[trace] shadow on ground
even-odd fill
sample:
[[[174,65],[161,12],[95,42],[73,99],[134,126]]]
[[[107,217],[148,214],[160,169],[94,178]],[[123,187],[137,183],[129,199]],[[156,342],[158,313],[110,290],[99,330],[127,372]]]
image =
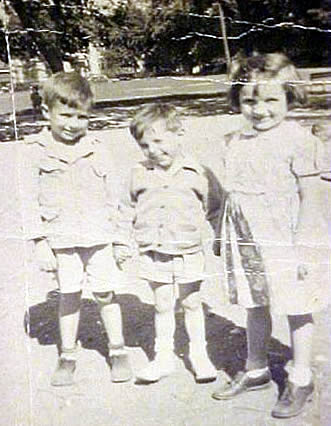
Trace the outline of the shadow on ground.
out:
[[[206,319],[206,332],[208,344],[208,351],[211,359],[218,370],[223,370],[231,376],[244,369],[247,350],[245,329],[237,326],[231,321],[210,311],[208,305],[203,305]],[[118,302],[121,306],[123,318],[123,324],[125,340],[128,347],[140,347],[151,360],[154,355],[154,340],[155,334],[153,318],[155,310],[151,304],[143,303],[137,296],[130,294],[117,295]],[[49,293],[46,301],[30,307],[25,316],[24,322],[26,331],[31,338],[36,338],[41,345],[59,345],[59,333],[57,316],[59,292],[53,291]],[[89,299],[82,299],[81,317],[78,337],[83,348],[97,351],[107,359],[108,353],[107,338],[96,303]],[[283,367],[290,358],[290,349],[275,339],[272,339],[269,350],[270,362],[273,379],[279,387],[283,387],[285,375]],[[192,370],[188,358],[188,339],[184,323],[184,314],[179,307],[176,314],[177,327],[175,337],[175,353],[182,358],[187,369]]]

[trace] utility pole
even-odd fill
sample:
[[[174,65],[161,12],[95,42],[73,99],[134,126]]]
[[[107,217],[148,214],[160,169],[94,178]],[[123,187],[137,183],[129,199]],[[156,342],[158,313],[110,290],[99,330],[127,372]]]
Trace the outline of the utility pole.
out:
[[[223,44],[225,55],[227,67],[227,71],[229,71],[231,64],[231,60],[230,53],[227,36],[226,29],[225,19],[221,2],[218,2],[219,14],[220,20],[220,24],[223,42]]]

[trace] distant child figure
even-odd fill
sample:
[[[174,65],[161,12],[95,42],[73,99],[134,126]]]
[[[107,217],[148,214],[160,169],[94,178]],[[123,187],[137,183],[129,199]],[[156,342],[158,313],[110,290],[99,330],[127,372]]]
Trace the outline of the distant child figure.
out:
[[[41,114],[42,110],[41,111],[42,98],[39,92],[39,87],[36,85],[35,84],[32,88],[30,96],[35,116]]]
[[[26,139],[25,169],[32,169],[32,179],[21,183],[28,185],[24,202],[26,217],[26,228],[31,239],[36,239],[36,255],[47,269],[56,268],[60,291],[59,312],[59,325],[61,340],[61,351],[57,367],[51,381],[52,386],[63,386],[73,384],[77,353],[77,337],[82,289],[82,283],[86,277],[99,308],[109,341],[109,357],[112,367],[112,382],[128,381],[132,376],[123,340],[121,311],[115,297],[117,267],[113,258],[112,242],[114,237],[112,222],[116,209],[112,195],[112,189],[115,184],[112,178],[113,171],[109,156],[99,140],[87,132],[92,101],[92,93],[87,80],[75,73],[60,72],[52,76],[45,84],[43,96],[43,114],[49,122],[49,128]]]
[[[206,215],[210,221],[217,218],[221,192],[217,181],[213,174],[194,160],[183,154],[181,147],[182,125],[174,107],[162,104],[153,104],[142,109],[133,120],[130,127],[131,133],[147,159],[132,169],[130,187],[130,198],[124,215],[126,219],[120,228],[122,238],[115,247],[115,257],[120,264],[129,256],[130,232],[133,228],[134,237],[139,249],[140,278],[147,280],[154,294],[155,306],[155,359],[145,368],[136,374],[137,381],[148,383],[155,382],[173,373],[175,369],[174,356],[175,306],[177,295],[184,309],[186,330],[189,338],[189,357],[197,382],[208,382],[216,379],[216,371],[208,356],[206,348],[205,322],[200,295],[200,288],[205,276],[205,258],[202,239],[203,229],[206,225]]]
[[[261,389],[270,385],[271,379],[267,354],[272,329],[269,307],[275,313],[288,315],[293,354],[293,359],[285,389],[272,411],[272,417],[286,418],[298,415],[312,396],[314,388],[311,366],[311,355],[313,331],[312,313],[319,311],[326,307],[328,297],[326,264],[327,242],[325,224],[321,217],[321,201],[315,190],[319,184],[322,153],[321,142],[297,123],[286,121],[287,112],[292,106],[305,100],[304,87],[294,83],[300,79],[295,68],[284,54],[272,53],[242,59],[234,74],[230,97],[232,107],[243,114],[251,125],[251,129],[227,135],[224,141],[224,156],[222,164],[224,172],[224,186],[228,194],[224,214],[220,224],[221,259],[224,265],[225,285],[230,302],[247,307],[247,325],[248,357],[245,371],[239,373],[230,384],[225,384],[213,393],[213,397],[218,400],[231,399],[244,392]]]

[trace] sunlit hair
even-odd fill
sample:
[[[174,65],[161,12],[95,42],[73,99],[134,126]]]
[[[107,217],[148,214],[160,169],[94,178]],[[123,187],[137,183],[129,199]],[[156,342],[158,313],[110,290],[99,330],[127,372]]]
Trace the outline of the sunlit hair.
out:
[[[136,114],[131,123],[130,127],[130,131],[135,140],[139,141],[142,139],[145,132],[153,123],[159,120],[164,120],[166,125],[166,129],[172,132],[176,132],[182,129],[182,124],[178,116],[176,108],[167,104],[155,103],[144,107]]]
[[[56,101],[58,101],[65,105],[76,108],[90,109],[93,102],[93,95],[89,84],[86,79],[76,72],[58,72],[50,77],[45,83],[43,87],[43,102],[50,110],[54,105]]]
[[[287,99],[289,109],[295,105],[303,105],[306,101],[306,90],[297,70],[287,56],[281,53],[268,53],[266,54],[259,54],[249,57],[239,56],[233,63],[230,73],[230,78],[232,82],[231,88],[229,92],[229,103],[233,110],[239,112],[240,110],[240,92],[244,85],[264,82],[267,83],[271,80],[283,84]]]

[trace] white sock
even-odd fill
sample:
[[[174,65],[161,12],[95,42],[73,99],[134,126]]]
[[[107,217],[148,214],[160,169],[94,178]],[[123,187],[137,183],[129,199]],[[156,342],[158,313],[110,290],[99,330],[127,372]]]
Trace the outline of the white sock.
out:
[[[63,359],[75,361],[77,360],[77,352],[78,354],[79,347],[78,343],[72,348],[66,348],[62,347],[61,353],[60,357]]]
[[[301,387],[309,385],[312,379],[312,373],[310,369],[308,368],[296,368],[292,367],[289,372],[289,381],[294,384]]]
[[[248,378],[249,377],[253,379],[259,377],[268,371],[270,369],[267,367],[263,368],[257,369],[247,371]]]

